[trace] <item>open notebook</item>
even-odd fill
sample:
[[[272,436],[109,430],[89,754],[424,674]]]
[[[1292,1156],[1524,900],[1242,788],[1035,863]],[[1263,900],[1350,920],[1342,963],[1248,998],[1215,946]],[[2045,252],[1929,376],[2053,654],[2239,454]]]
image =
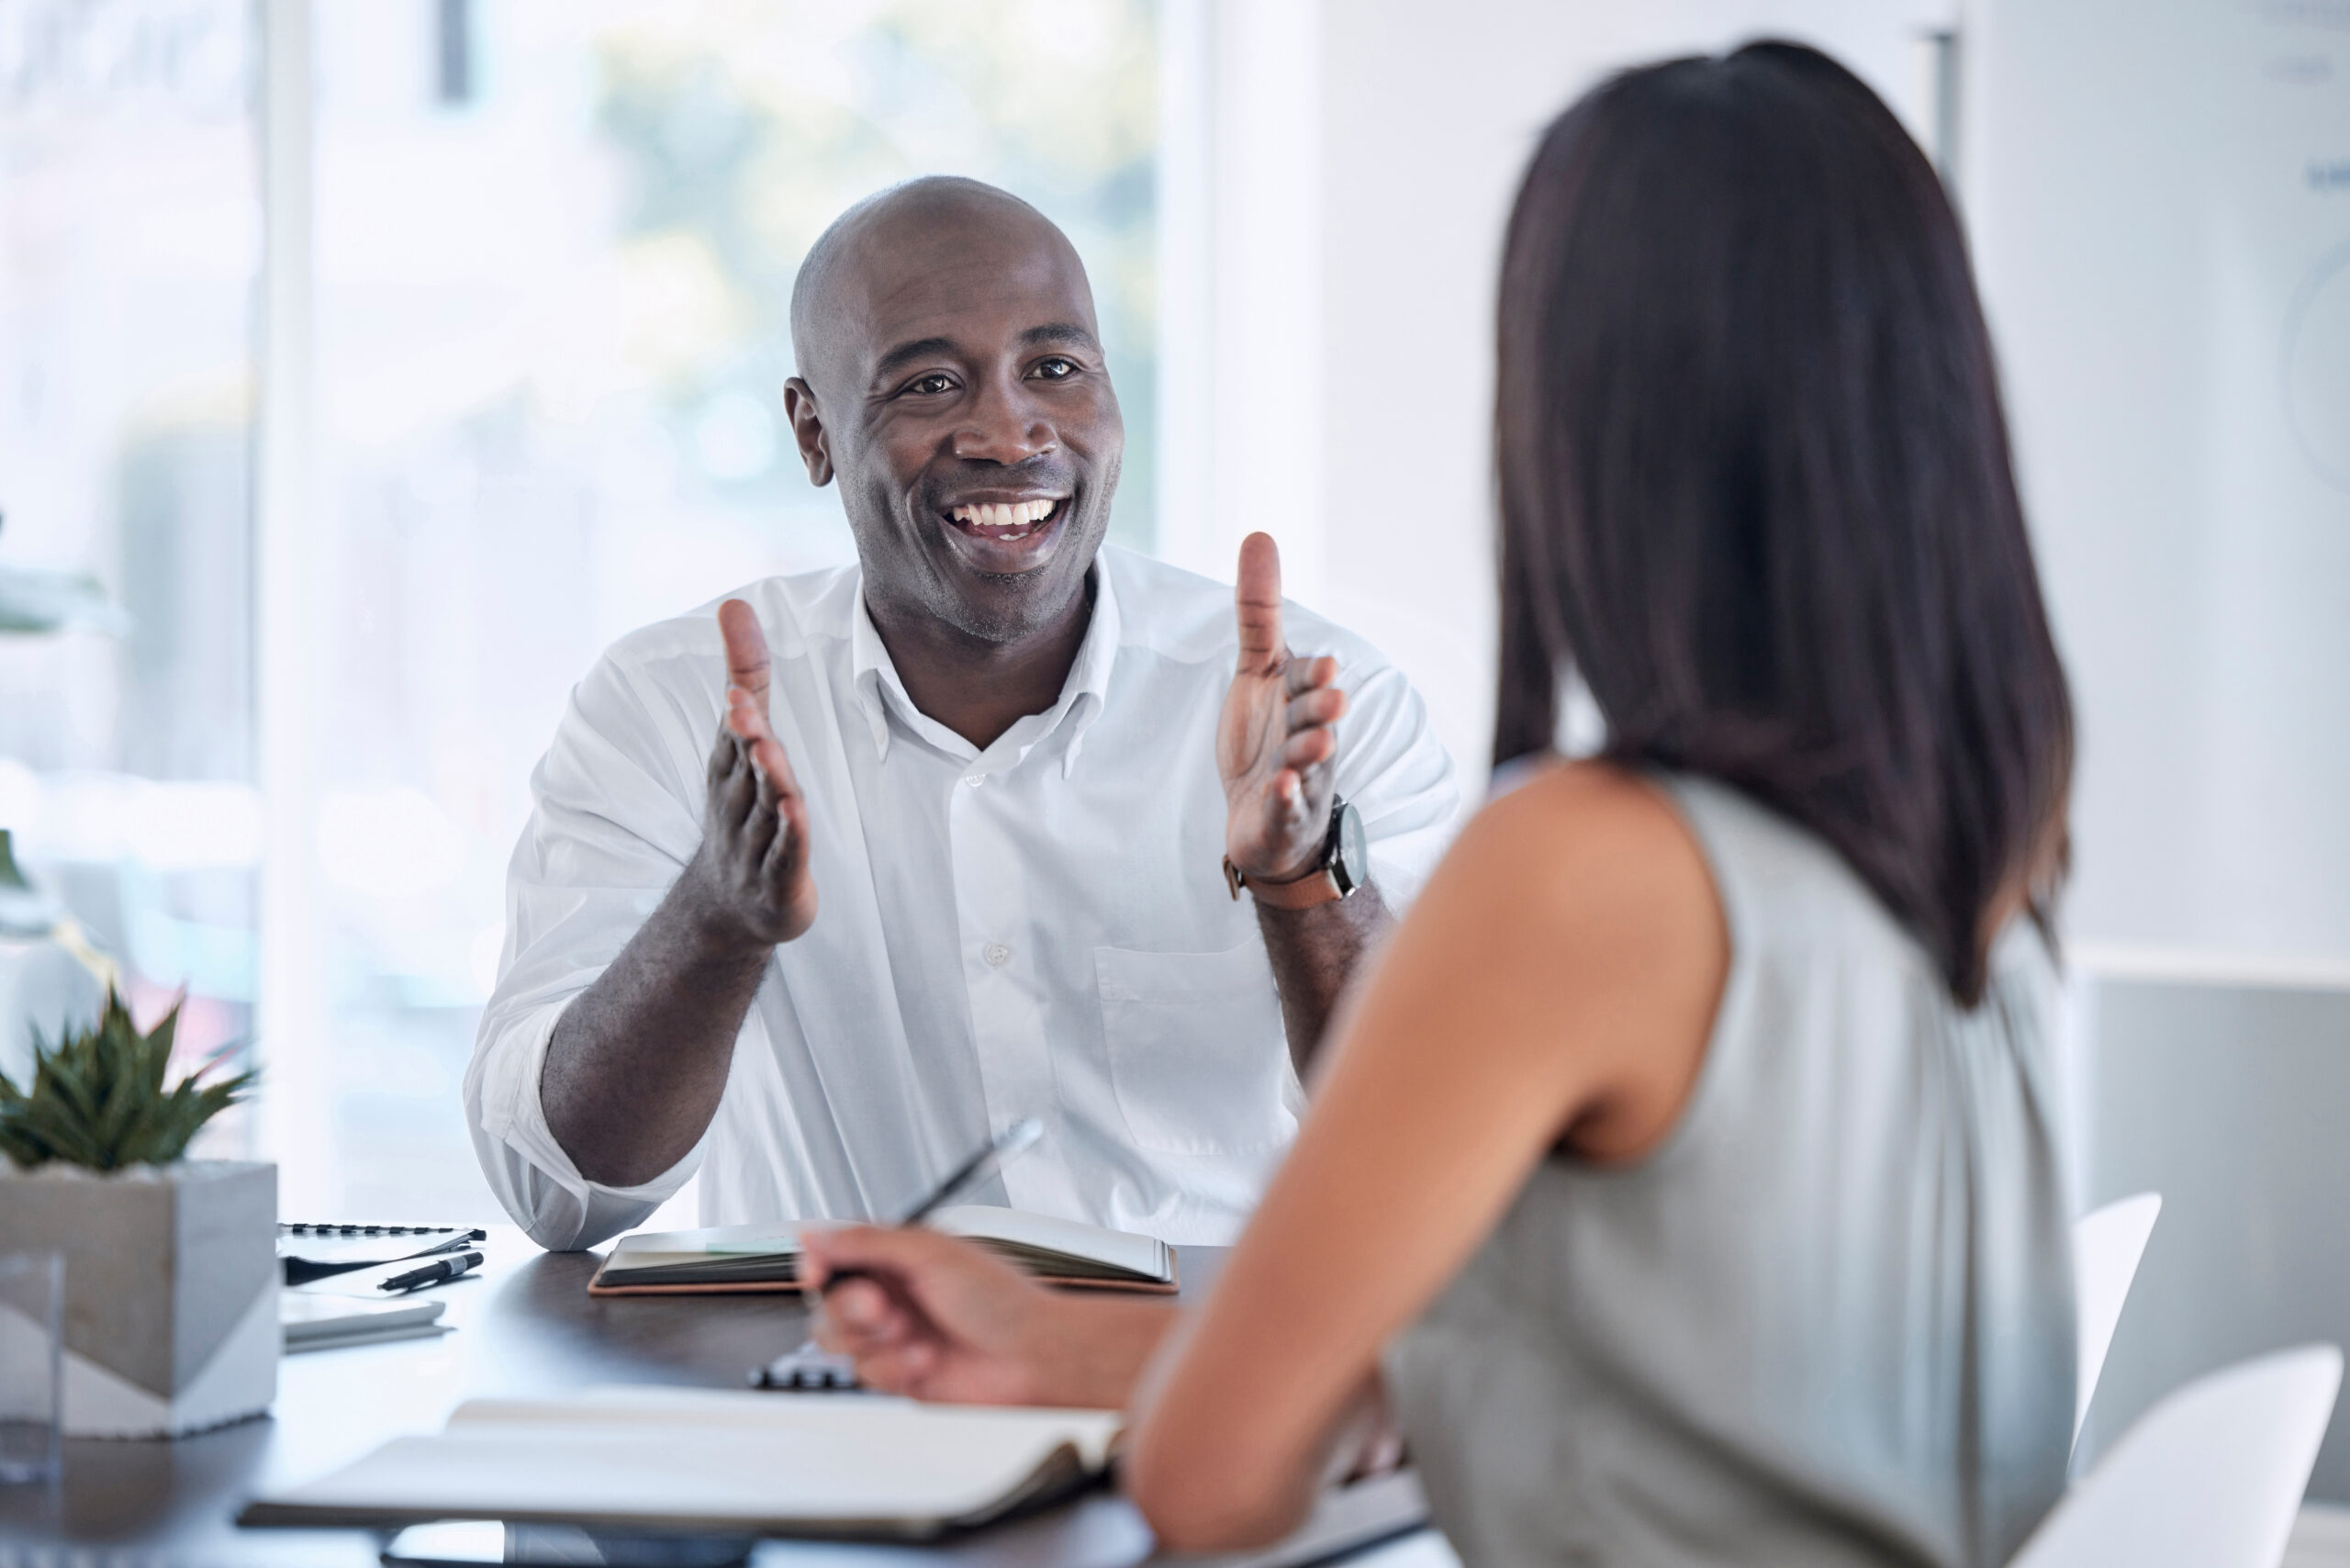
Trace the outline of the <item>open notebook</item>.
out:
[[[1102,1473],[1124,1417],[1114,1412],[928,1406],[876,1397],[812,1398],[715,1390],[613,1388],[556,1401],[475,1400],[459,1406],[438,1436],[400,1438],[322,1479],[251,1502],[238,1518],[242,1526],[382,1528],[456,1518],[570,1524],[652,1531],[924,1540],[986,1523],[1069,1493]]]
[[[1173,1249],[1156,1238],[983,1204],[942,1208],[923,1222],[928,1228],[977,1240],[1039,1278],[1055,1283],[1171,1294],[1177,1286]],[[768,1224],[628,1235],[619,1240],[588,1287],[593,1294],[796,1290],[800,1250],[794,1225]]]

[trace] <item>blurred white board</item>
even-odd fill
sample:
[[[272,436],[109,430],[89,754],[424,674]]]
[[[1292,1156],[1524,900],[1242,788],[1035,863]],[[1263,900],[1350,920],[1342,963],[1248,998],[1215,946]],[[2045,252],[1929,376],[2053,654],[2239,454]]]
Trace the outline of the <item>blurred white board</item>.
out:
[[[1964,13],[1961,118],[1963,197],[2006,380],[2028,508],[2083,720],[2075,814],[2076,872],[2066,924],[2085,942],[2272,958],[2350,957],[2350,0],[1979,0]]]

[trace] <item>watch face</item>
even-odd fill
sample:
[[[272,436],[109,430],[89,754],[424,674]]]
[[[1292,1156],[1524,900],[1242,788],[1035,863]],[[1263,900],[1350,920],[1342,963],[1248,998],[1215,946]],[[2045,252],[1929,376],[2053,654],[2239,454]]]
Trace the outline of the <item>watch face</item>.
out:
[[[1369,875],[1367,835],[1360,813],[1350,802],[1340,806],[1337,826],[1337,864],[1331,868],[1338,874],[1343,891],[1350,891],[1366,884]]]

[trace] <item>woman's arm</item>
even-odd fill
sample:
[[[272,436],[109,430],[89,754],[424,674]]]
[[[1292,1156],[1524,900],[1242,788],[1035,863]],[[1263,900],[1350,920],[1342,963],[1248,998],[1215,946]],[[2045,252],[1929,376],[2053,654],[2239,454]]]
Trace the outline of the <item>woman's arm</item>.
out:
[[[935,1399],[1100,1406],[1125,1403],[1147,1361],[1126,1460],[1126,1486],[1165,1544],[1176,1550],[1229,1549],[1279,1538],[1305,1512],[1331,1447],[1368,1401],[1379,1347],[1423,1309],[1483,1241],[1537,1162],[1558,1146],[1595,1162],[1629,1162],[1654,1148],[1677,1121],[1700,1068],[1729,960],[1728,938],[1709,873],[1689,830],[1648,785],[1602,766],[1550,770],[1481,813],[1454,847],[1341,1017],[1300,1137],[1205,1305],[1193,1316],[1150,1304],[1050,1294],[968,1243],[923,1232],[852,1229],[806,1238],[811,1288],[855,1269],[827,1294],[819,1336],[876,1388]]]
[[[1167,1337],[1142,1384],[1126,1457],[1125,1485],[1166,1546],[1181,1551],[1225,1550],[1275,1540],[1304,1518],[1329,1444],[1371,1375],[1381,1345],[1427,1306],[1489,1233],[1539,1160],[1562,1143],[1582,1158],[1625,1162],[1653,1149],[1675,1123],[1698,1071],[1729,961],[1728,938],[1710,876],[1688,828],[1654,789],[1610,767],[1581,766],[1552,770],[1481,813],[1447,858],[1343,1016],[1300,1137],[1205,1305]]]

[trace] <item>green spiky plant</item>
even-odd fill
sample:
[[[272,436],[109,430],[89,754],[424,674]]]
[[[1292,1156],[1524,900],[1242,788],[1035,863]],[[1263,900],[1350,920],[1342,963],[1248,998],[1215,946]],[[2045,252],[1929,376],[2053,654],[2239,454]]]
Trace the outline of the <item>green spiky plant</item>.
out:
[[[165,1165],[181,1158],[193,1136],[209,1119],[246,1096],[258,1079],[252,1070],[204,1084],[197,1081],[222,1059],[225,1049],[167,1090],[164,1083],[181,1007],[176,1002],[151,1032],[140,1033],[121,998],[110,988],[100,1023],[49,1047],[36,1036],[31,1089],[27,1093],[0,1074],[0,1152],[22,1169],[57,1159],[103,1172],[139,1164]]]

